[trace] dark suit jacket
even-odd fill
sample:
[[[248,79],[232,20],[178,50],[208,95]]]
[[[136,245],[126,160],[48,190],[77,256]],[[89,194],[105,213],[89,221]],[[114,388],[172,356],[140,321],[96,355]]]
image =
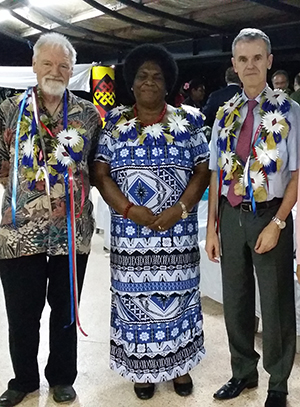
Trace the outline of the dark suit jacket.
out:
[[[299,104],[300,104],[300,89],[296,90],[298,91],[293,92],[290,96],[291,98]]]
[[[202,111],[206,117],[205,125],[212,127],[215,119],[215,117],[219,107],[221,106],[230,99],[237,93],[241,93],[242,89],[237,85],[233,84],[229,85],[225,88],[215,91],[210,94],[208,99]]]

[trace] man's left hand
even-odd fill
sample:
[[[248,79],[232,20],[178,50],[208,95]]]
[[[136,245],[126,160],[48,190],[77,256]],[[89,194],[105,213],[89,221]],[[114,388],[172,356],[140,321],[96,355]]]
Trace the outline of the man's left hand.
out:
[[[271,221],[262,231],[259,235],[257,240],[254,249],[256,253],[261,254],[265,253],[271,250],[277,245],[280,234],[280,230],[276,224],[274,223],[276,222]]]

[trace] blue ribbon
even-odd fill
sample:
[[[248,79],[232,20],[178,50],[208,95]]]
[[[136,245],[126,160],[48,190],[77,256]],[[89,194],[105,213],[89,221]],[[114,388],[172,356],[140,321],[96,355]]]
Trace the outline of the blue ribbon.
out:
[[[74,292],[73,275],[72,248],[72,237],[71,214],[70,206],[69,185],[69,180],[68,171],[66,170],[64,174],[64,178],[66,194],[67,223],[68,239],[69,261],[70,292],[71,314],[71,325],[75,320]],[[16,201],[17,193],[18,171],[19,143],[21,122],[24,111],[27,98],[29,92],[31,89],[30,87],[25,93],[21,105],[19,113],[16,131],[15,142],[14,170],[13,178],[12,199],[12,218],[14,226],[16,226]],[[63,124],[64,130],[67,129],[68,123],[68,114],[67,91],[64,92],[63,115]],[[32,127],[31,136],[33,137],[36,132],[37,124],[34,117],[32,123]]]
[[[75,314],[74,293],[73,272],[74,272],[73,268],[72,253],[72,233],[71,210],[70,204],[69,185],[69,180],[68,169],[64,172],[64,176],[66,199],[67,222],[68,240],[69,262],[69,268],[70,290],[70,296],[71,316],[71,320],[70,325],[74,324],[75,318]],[[65,90],[63,98],[63,127],[65,131],[68,126],[68,112],[67,93]]]
[[[67,221],[68,240],[69,262],[69,269],[70,289],[70,293],[71,315],[71,319],[70,326],[75,320],[75,313],[74,296],[73,273],[72,250],[72,237],[71,214],[70,206],[69,185],[69,180],[68,171],[65,171],[64,177],[66,196]]]
[[[63,124],[64,130],[66,130],[68,126],[68,109],[67,96],[67,92],[65,89],[64,95],[63,112]]]
[[[12,218],[13,224],[16,228],[16,202],[17,192],[18,174],[18,170],[19,148],[19,144],[20,128],[22,116],[24,111],[27,98],[30,89],[27,89],[24,95],[20,108],[17,124],[15,139],[15,146],[14,167],[13,178],[12,199]]]
[[[256,201],[255,201],[253,189],[250,174],[250,169],[249,167],[248,174],[248,189],[250,198],[252,205],[253,212],[255,215],[256,211]]]

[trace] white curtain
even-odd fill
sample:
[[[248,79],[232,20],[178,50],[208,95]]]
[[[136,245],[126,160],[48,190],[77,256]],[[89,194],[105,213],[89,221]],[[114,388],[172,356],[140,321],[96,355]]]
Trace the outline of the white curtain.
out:
[[[31,66],[27,67],[18,67],[10,66],[6,67],[0,66],[0,87],[18,89],[25,89],[30,86],[36,86],[36,75],[34,74]],[[74,71],[68,87],[71,90],[79,90],[83,91],[90,92],[90,74],[93,64],[78,64],[74,66]]]

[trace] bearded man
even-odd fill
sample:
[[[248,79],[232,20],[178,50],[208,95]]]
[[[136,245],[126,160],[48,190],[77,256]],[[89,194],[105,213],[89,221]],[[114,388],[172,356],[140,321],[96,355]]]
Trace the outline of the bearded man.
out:
[[[4,291],[9,327],[9,346],[15,377],[9,381],[8,388],[0,398],[0,407],[9,407],[20,403],[27,394],[39,388],[38,354],[40,319],[47,298],[50,307],[50,352],[45,371],[46,378],[53,391],[53,398],[57,403],[72,401],[77,397],[73,386],[77,373],[77,335],[76,330],[77,310],[84,278],[94,226],[92,215],[92,205],[89,199],[89,177],[100,128],[99,114],[93,104],[75,96],[67,88],[76,59],[76,51],[65,36],[55,33],[41,35],[33,49],[33,69],[37,78],[37,86],[28,89],[22,95],[5,100],[0,107],[0,180],[5,185],[0,230],[0,275]]]

